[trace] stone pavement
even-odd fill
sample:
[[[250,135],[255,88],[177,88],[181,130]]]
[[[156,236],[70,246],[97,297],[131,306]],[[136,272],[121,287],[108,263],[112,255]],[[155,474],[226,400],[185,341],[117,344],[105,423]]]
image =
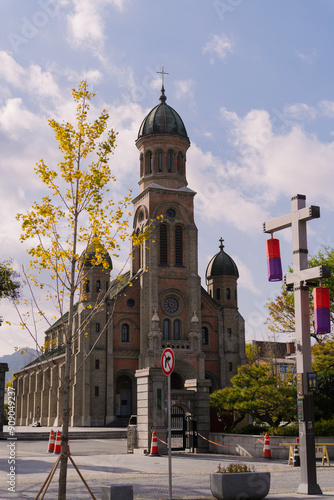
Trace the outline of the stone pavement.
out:
[[[298,487],[300,474],[299,469],[288,466],[286,461],[242,458],[233,456],[215,455],[205,455],[173,454],[172,460],[173,478],[173,500],[185,499],[190,500],[212,500],[209,484],[209,474],[217,469],[218,463],[227,464],[233,462],[246,462],[250,465],[254,465],[257,470],[269,470],[271,474],[271,488],[268,500],[283,499],[288,500],[305,498],[312,499],[334,500],[334,477],[333,468],[317,466],[317,474],[318,482],[323,492],[323,496],[303,495],[294,494]],[[134,500],[165,500],[169,499],[168,488],[168,460],[167,456],[155,457],[132,454],[99,455],[89,454],[83,455],[73,453],[73,458],[97,499],[101,499],[101,486],[106,486],[112,484],[133,484]],[[33,500],[56,459],[53,454],[30,453],[26,451],[17,458],[16,482],[16,492],[8,492],[6,482],[6,472],[8,468],[5,451],[0,452],[0,500]],[[73,467],[69,465],[68,474],[68,500],[82,500],[91,498]],[[57,472],[46,495],[45,500],[57,498],[57,480]]]

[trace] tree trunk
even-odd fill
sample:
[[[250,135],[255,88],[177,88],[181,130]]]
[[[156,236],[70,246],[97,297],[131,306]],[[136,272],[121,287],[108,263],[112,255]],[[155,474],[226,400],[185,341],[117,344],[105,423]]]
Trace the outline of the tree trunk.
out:
[[[68,459],[67,455],[68,443],[68,435],[70,411],[70,379],[71,359],[72,347],[70,336],[67,340],[65,350],[65,373],[64,380],[62,385],[63,389],[63,420],[62,427],[61,450],[62,458],[61,456],[58,492],[58,500],[66,500],[67,471],[67,467]]]

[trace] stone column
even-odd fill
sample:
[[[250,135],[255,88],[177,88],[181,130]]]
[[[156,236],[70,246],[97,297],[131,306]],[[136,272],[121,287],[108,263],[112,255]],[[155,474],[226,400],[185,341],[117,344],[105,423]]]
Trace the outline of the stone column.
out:
[[[0,363],[0,432],[4,431],[3,430],[3,420],[4,400],[5,380],[5,374],[8,370],[8,364],[6,363]]]
[[[210,394],[209,390],[211,385],[211,381],[204,379],[205,380],[194,379],[185,381],[185,388],[188,390],[195,391],[196,395],[194,406],[194,416],[197,423],[197,432],[202,435],[198,436],[197,447],[197,453],[207,453],[209,450],[209,441],[208,443],[210,428]],[[202,436],[207,439],[202,439]]]

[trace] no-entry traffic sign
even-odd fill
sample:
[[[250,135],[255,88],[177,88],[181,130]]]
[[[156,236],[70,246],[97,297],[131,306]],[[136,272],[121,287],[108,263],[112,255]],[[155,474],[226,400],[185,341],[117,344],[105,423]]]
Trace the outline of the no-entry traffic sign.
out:
[[[163,352],[161,360],[161,366],[164,374],[167,376],[171,374],[174,368],[175,360],[174,354],[171,348],[166,348]]]

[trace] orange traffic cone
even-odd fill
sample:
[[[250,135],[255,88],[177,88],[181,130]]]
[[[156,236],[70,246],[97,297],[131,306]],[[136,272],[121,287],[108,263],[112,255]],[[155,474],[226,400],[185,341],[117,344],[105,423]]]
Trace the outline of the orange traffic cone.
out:
[[[153,431],[151,445],[151,450],[149,456],[160,456],[158,449],[156,433],[157,432]]]
[[[265,435],[265,436],[263,452],[263,458],[271,458],[270,443],[269,436],[267,432]]]
[[[54,436],[54,432],[55,431],[51,430],[49,438],[48,449],[47,451],[50,453],[52,453],[54,452],[55,440]]]
[[[56,435],[56,439],[55,443],[54,452],[56,454],[60,454],[61,450],[61,435],[59,430],[58,430]]]

